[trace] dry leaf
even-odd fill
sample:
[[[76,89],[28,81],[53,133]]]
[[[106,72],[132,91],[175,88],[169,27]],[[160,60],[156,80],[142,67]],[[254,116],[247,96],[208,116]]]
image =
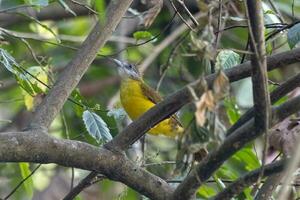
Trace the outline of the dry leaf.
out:
[[[160,12],[163,6],[163,0],[150,0],[150,1],[146,3],[150,4],[148,5],[151,6],[149,10],[147,10],[145,15],[143,19],[142,25],[146,28],[149,28],[152,24],[156,18],[157,16]]]
[[[217,76],[215,80],[214,79],[213,87],[214,95],[217,100],[219,100],[225,97],[229,92],[230,87],[229,80],[225,73],[223,71],[219,71]]]
[[[206,118],[205,116],[206,110],[213,111],[213,110],[215,107],[215,100],[213,94],[211,90],[207,90],[207,91],[203,93],[200,99],[200,100],[195,103],[196,107],[196,110],[195,115],[197,123],[201,126],[202,126],[205,124]]]
[[[191,40],[191,50],[196,53],[197,53],[198,57],[202,59],[203,58],[210,59],[208,60],[213,60],[214,57],[212,53],[210,52],[213,52],[213,45],[212,45],[215,40],[215,36],[213,31],[213,27],[209,25],[207,25],[198,33],[191,32],[190,34]]]
[[[294,149],[297,144],[298,139],[300,131],[300,122],[298,121],[293,120],[289,119],[285,119],[285,120],[278,124],[274,127],[271,129],[269,139],[270,148],[280,151],[286,156],[290,156],[293,152]]]

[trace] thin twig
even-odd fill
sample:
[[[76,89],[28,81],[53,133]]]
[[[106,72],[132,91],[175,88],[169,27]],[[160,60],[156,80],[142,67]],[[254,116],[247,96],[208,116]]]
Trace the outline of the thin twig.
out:
[[[241,177],[237,180],[230,184],[226,189],[219,193],[218,193],[216,197],[214,197],[214,200],[229,200],[239,194],[243,191],[245,187],[248,187],[256,182],[260,177],[261,171],[264,171],[264,176],[268,176],[279,173],[283,170],[285,162],[286,161],[282,160],[271,164],[266,165],[263,169],[263,167],[247,173],[247,174]]]
[[[276,7],[272,0],[268,0],[268,1],[272,8],[276,13],[276,15],[282,23],[284,22],[284,18],[283,18],[281,13],[279,9],[278,10],[277,5]]]
[[[163,29],[162,31],[161,31],[156,35],[151,38],[151,39],[144,41],[143,42],[132,45],[128,45],[128,46],[114,53],[107,55],[105,56],[108,57],[115,56],[123,52],[124,51],[128,50],[129,48],[141,46],[155,40],[161,36],[164,32],[166,32],[173,23],[176,15],[178,14],[175,12],[171,19],[168,23]]]
[[[38,65],[42,66],[41,62],[40,62],[35,53],[33,49],[26,39],[22,38],[19,38],[25,45],[27,47],[31,54],[33,58],[37,63]]]
[[[157,57],[158,56],[159,56],[162,51],[167,47],[175,40],[184,32],[189,28],[184,24],[182,24],[177,28],[169,35],[159,44],[154,47],[154,48],[143,62],[139,65],[139,70],[140,68],[141,72],[144,72]],[[206,16],[204,13],[199,13],[195,15],[195,18],[198,19],[202,18]],[[192,23],[190,19],[188,22],[190,24]]]
[[[21,187],[23,183],[33,175],[41,166],[41,164],[39,164],[31,173],[18,184],[7,196],[2,199],[6,200],[16,192],[19,188],[20,187]]]
[[[292,0],[292,17],[294,21],[295,19],[295,15],[294,10],[295,6],[295,2],[296,1]]]
[[[177,0],[177,1],[184,9],[188,15],[195,26],[197,27],[199,24],[195,18],[189,10],[185,4],[183,0]]]
[[[69,193],[62,199],[64,200],[72,200],[82,191],[86,188],[92,185],[93,179],[95,179],[98,174],[97,172],[91,172],[90,174],[80,181],[80,182],[77,186],[73,187]]]
[[[219,30],[215,33],[216,35],[215,43],[214,47],[215,51],[217,50],[219,43],[220,37],[220,33],[222,32],[218,31],[222,29],[221,26],[222,28],[222,10],[223,6],[222,4],[222,0],[219,0],[219,12],[218,21],[217,30]],[[216,70],[212,70],[213,74],[215,71]],[[216,56],[216,51],[215,54]]]
[[[73,0],[70,1],[73,2],[73,3],[78,5],[81,6],[82,6],[90,11],[95,14],[98,15],[98,12],[93,9],[87,5],[83,3]]]
[[[4,13],[15,10],[23,8],[36,7],[36,5],[30,5],[26,4],[24,5],[20,5],[12,7],[11,7],[4,9],[0,10],[0,13]]]
[[[299,23],[300,23],[300,21],[296,21],[290,24],[288,24],[284,26],[283,27],[278,29],[279,30],[274,30],[273,32],[269,33],[265,40],[267,41],[274,37],[275,36],[279,33],[285,30],[289,29]]]
[[[189,31],[181,37],[176,43],[174,47],[172,48],[170,53],[166,62],[166,64],[162,65],[165,67],[162,69],[160,69],[160,74],[162,74],[157,84],[156,89],[158,91],[163,80],[169,67],[172,60],[173,60],[173,56],[174,56],[181,43],[186,39],[190,32]]]
[[[176,14],[177,12],[178,14],[178,15],[182,21],[191,31],[196,31],[194,29],[184,18],[178,11],[175,5],[174,4],[173,0],[170,0],[170,2]]]

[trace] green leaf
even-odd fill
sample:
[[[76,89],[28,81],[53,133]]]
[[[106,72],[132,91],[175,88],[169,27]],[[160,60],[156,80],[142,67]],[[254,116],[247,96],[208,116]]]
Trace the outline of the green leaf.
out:
[[[113,117],[117,120],[121,120],[124,119],[125,115],[126,117],[126,113],[125,110],[122,108],[114,108],[110,110],[109,111],[107,114],[107,116],[112,117]]]
[[[243,190],[243,193],[246,198],[246,200],[253,200],[252,193],[251,195],[252,191],[248,186],[248,188],[245,188],[244,192]]]
[[[48,6],[49,2],[48,0],[25,0],[25,3],[32,5],[34,5],[42,7]]]
[[[25,76],[21,74],[17,74],[16,77],[17,82],[20,87],[29,94],[32,95],[36,94],[34,92],[34,90],[31,83],[26,77],[27,76]]]
[[[217,170],[216,174],[219,178],[223,178],[231,180],[234,180],[238,178],[238,174],[231,166],[227,161],[226,163],[225,163]]]
[[[240,111],[236,103],[233,99],[225,99],[224,101],[224,105],[226,109],[227,116],[231,125],[233,125],[240,117]]]
[[[32,86],[34,90],[35,94],[38,94],[46,91],[47,87],[43,84],[48,84],[48,71],[47,67],[35,66],[31,66],[33,67],[29,67],[26,71],[29,73],[23,72],[32,85]]]
[[[264,2],[262,2],[262,6],[264,15],[264,23],[266,24],[270,24],[281,23],[280,19],[277,17],[276,12],[275,12],[271,9],[269,5]],[[267,31],[268,33],[268,30]]]
[[[28,178],[27,179],[23,184],[23,185],[27,194],[30,198],[30,200],[33,195],[33,187],[34,189],[33,185],[33,181],[31,177],[27,178],[27,177],[31,174],[31,170],[29,168],[29,163],[19,163],[19,167],[21,172],[21,175],[23,179]]]
[[[87,110],[83,112],[83,116],[82,117],[87,130],[92,137],[99,141],[103,139],[106,142],[112,140],[112,137],[106,123],[104,122],[102,118],[95,113],[88,110]]]
[[[216,195],[216,193],[215,189],[211,187],[206,185],[207,184],[203,184],[198,190],[197,192],[197,196],[204,198],[208,198],[212,197]]]
[[[297,24],[289,29],[287,35],[288,43],[291,49],[292,49],[299,43],[300,39],[300,23]]]
[[[133,37],[138,41],[139,40],[148,40],[152,38],[153,36],[150,32],[146,31],[138,31],[133,33]]]
[[[0,63],[9,71],[14,74],[18,73],[17,72],[16,68],[14,67],[18,66],[18,64],[15,60],[14,57],[13,57],[5,50],[1,48],[0,49]]]
[[[265,13],[263,14],[275,14],[273,15],[277,14],[272,10],[267,10],[263,12]]]
[[[95,7],[98,13],[98,18],[101,23],[103,23],[105,19],[105,6],[106,8],[105,1],[103,0],[95,0]]]
[[[227,69],[231,68],[236,65],[238,65],[240,61],[240,55],[231,50],[221,50],[218,54],[216,60],[216,70]]]
[[[33,66],[27,69],[26,68],[27,73],[23,71],[20,72],[16,74],[16,78],[17,82],[22,89],[24,90],[22,93],[24,97],[24,101],[25,105],[28,110],[32,110],[34,108],[35,104],[35,96],[39,94],[43,94],[47,89],[47,87],[43,84],[47,84],[48,82],[47,68],[45,68],[38,66]]]
[[[255,170],[256,169],[260,167],[260,163],[253,151],[252,148],[246,147],[244,148],[233,155],[230,159],[232,159],[239,162],[243,166],[244,170],[249,171]]]
[[[72,91],[71,95],[71,99],[72,99],[77,102],[81,104],[85,105],[85,100],[80,93],[80,90],[77,88],[76,88]],[[78,105],[76,105],[75,108],[75,112],[78,117],[82,116],[83,113],[86,108],[84,108]]]

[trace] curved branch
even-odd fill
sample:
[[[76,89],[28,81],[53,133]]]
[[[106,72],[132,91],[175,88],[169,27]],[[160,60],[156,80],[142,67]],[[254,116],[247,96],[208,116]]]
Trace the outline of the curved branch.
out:
[[[165,181],[158,177],[137,166],[131,161],[127,159],[125,155],[121,154],[116,154],[106,149],[93,146],[83,142],[59,139],[53,137],[47,134],[36,131],[20,132],[0,133],[0,162],[22,162],[45,163],[54,163],[68,167],[74,167],[91,171],[95,171],[100,173],[112,180],[119,181],[152,199],[165,199],[170,195],[173,190]]]
[[[122,151],[126,149],[143,135],[155,125],[164,119],[170,116],[176,112],[182,107],[187,104],[194,100],[193,95],[191,95],[188,87],[184,87],[184,88],[169,96],[166,99],[149,110],[138,119],[132,123],[128,126],[110,142],[105,145],[107,148],[116,150],[117,151]],[[268,70],[272,70],[276,68],[282,67],[287,65],[293,63],[300,61],[300,48],[278,54],[267,57]],[[230,69],[224,71],[231,82],[233,82],[247,77],[251,75],[251,67],[250,62],[246,62]],[[199,80],[191,84],[188,86],[193,88],[200,97],[202,91],[202,87]],[[213,82],[217,75],[217,73],[206,76],[207,85],[212,85]]]
[[[53,137],[47,134],[43,134],[37,131],[25,132],[0,133],[0,162],[23,162],[46,163],[54,163],[68,167],[74,167],[91,171],[95,171],[104,175],[109,179],[122,182],[130,187],[152,199],[171,199],[173,190],[165,181],[158,177],[135,165],[132,161],[128,160],[124,154],[115,153],[104,148],[99,148],[83,142],[59,139]],[[237,130],[237,132],[228,138],[218,150],[212,153],[187,177],[179,187],[174,194],[175,199],[188,199],[187,193],[191,195],[191,189],[194,191],[199,186],[198,179],[205,181],[224,161],[243,146],[244,144],[258,136],[260,133],[255,132],[253,128],[253,120]],[[272,122],[275,123],[300,109],[300,96],[289,101],[274,109],[274,116],[279,116]],[[188,190],[179,190],[183,186]],[[181,191],[184,193],[179,193]]]
[[[256,131],[254,128],[254,121],[255,120],[251,119],[232,134],[228,137],[218,149],[212,152],[193,170],[190,173],[186,178],[176,189],[173,195],[173,199],[189,199],[194,194],[204,181],[205,181],[229,158],[236,152],[242,148],[249,142],[253,140],[259,136],[264,132],[260,131]],[[279,106],[274,108],[272,114],[272,120],[270,125],[274,125],[280,121],[284,119],[290,115],[300,110],[300,95],[286,102]]]
[[[83,75],[86,71],[96,56],[99,49],[104,45],[111,35],[122,18],[132,1],[133,0],[122,0],[118,1],[111,1],[107,9],[107,16],[103,26],[98,22],[87,38],[83,43],[81,47],[77,52],[73,59],[66,66],[53,87],[49,92],[45,98],[37,108],[30,125],[31,128],[48,128],[54,119],[61,109],[67,99],[80,80]]]
[[[262,170],[264,171],[263,176],[268,176],[279,173],[283,171],[286,161],[282,160],[281,160],[265,166],[264,169],[260,168],[255,170],[248,173],[231,184],[224,190],[217,195],[214,199],[215,200],[229,200],[243,191],[245,187],[248,187],[254,183],[259,179],[260,174]]]
[[[83,179],[73,188],[71,190],[63,199],[64,200],[71,200],[75,198],[78,194],[86,188],[90,186],[91,184],[92,186],[92,180],[99,174],[96,172],[92,172],[90,173]]]

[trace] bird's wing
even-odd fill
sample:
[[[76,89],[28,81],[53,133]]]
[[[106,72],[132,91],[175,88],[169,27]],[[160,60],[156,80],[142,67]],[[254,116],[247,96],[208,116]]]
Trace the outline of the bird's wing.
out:
[[[141,84],[141,88],[144,95],[145,96],[152,102],[155,104],[156,104],[162,101],[163,99],[159,94],[159,93],[147,85],[146,83],[142,82]],[[182,125],[177,116],[175,115],[173,115],[169,118],[171,119],[171,123],[177,124],[182,127]]]
[[[159,93],[147,85],[146,83],[142,82],[141,84],[141,88],[144,95],[145,96],[152,102],[155,104],[156,104],[162,101],[163,99],[159,94]]]

